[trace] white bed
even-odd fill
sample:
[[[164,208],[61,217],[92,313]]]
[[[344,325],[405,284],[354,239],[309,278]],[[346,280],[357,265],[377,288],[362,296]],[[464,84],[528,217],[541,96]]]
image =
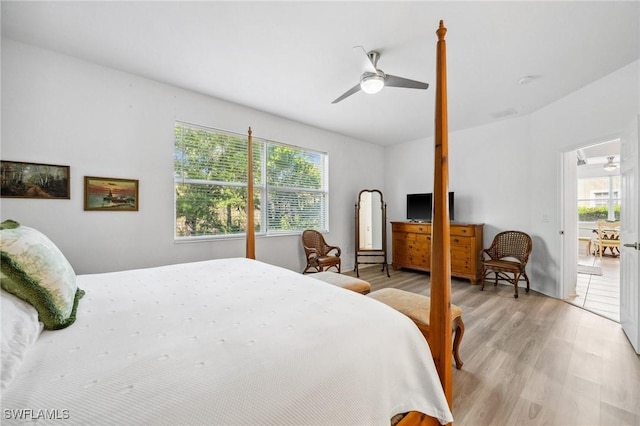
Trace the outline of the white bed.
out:
[[[21,424],[25,420],[47,423],[46,416],[65,417],[64,424],[118,425],[131,424],[367,424],[388,424],[394,414],[417,410],[437,418],[443,423],[453,421],[426,342],[414,324],[407,318],[377,301],[297,273],[250,259],[233,258],[77,277],[77,287],[87,292],[79,302],[75,324],[61,330],[43,331],[27,352],[17,374],[2,392],[3,424]]]

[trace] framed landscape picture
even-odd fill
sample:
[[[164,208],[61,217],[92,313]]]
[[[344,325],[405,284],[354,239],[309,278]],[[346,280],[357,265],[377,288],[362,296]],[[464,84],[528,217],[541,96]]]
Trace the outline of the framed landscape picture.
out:
[[[23,198],[54,199],[70,199],[70,167],[66,166],[45,164],[10,161],[1,160],[0,163],[0,197]]]
[[[84,211],[138,211],[139,206],[138,193],[138,180],[100,177],[93,177],[85,176],[84,186],[85,190],[84,207]]]

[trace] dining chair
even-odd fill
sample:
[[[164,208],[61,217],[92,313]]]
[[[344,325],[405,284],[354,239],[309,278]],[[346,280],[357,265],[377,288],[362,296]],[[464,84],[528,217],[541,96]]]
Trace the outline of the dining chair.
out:
[[[616,250],[619,255],[620,235],[620,221],[613,221],[599,220],[596,222],[597,226],[597,236],[594,242],[594,250],[599,256],[601,262],[602,260],[602,253],[608,248],[610,249],[612,256],[616,257]]]

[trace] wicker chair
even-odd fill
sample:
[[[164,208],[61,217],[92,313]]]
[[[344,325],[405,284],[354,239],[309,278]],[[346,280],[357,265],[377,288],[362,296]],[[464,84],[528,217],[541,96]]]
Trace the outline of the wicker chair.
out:
[[[529,292],[530,286],[529,279],[526,273],[526,265],[532,249],[532,239],[528,234],[518,231],[505,231],[496,235],[491,245],[488,249],[483,250],[483,277],[481,290],[484,290],[485,281],[488,275],[495,274],[495,279],[494,286],[497,286],[498,279],[502,279],[507,281],[514,285],[515,289],[514,298],[518,298],[518,283],[522,280],[526,281],[526,292]]]
[[[620,221],[611,222],[603,220],[597,220],[597,238],[593,241],[595,250],[594,254],[598,254],[602,262],[602,253],[609,247],[612,256],[616,257],[616,251],[619,255],[620,237],[619,233],[620,229]]]
[[[314,272],[321,272],[334,266],[340,274],[341,270],[341,249],[336,246],[331,246],[326,243],[323,236],[320,232],[313,230],[305,230],[302,235],[302,243],[304,248],[307,265],[302,274],[307,273],[310,269],[314,269]],[[334,250],[335,254],[329,254]]]

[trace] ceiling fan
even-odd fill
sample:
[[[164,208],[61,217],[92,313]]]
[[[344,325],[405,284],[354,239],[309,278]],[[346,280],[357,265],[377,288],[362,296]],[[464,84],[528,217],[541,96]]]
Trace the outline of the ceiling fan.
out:
[[[420,89],[427,89],[429,85],[425,83],[396,76],[388,74],[377,68],[377,63],[380,57],[379,51],[371,51],[367,53],[365,49],[361,46],[354,46],[355,53],[363,58],[363,62],[365,71],[360,78],[360,82],[332,102],[334,104],[339,102],[357,92],[361,90],[370,94],[378,93],[384,86]]]

